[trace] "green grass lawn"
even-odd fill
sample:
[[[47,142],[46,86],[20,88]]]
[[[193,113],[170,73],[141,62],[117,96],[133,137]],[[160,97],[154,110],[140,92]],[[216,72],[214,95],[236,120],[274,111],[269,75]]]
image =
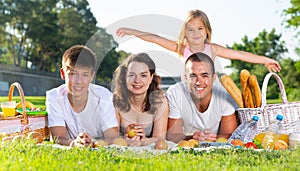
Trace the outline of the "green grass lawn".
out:
[[[191,171],[196,170],[267,170],[296,170],[300,168],[299,157],[300,159],[300,149],[293,150],[271,151],[259,151],[236,149],[218,149],[210,152],[204,151],[181,151],[183,150],[156,155],[150,155],[145,152],[135,156],[133,151],[125,153],[115,149],[109,149],[105,148],[93,149],[88,148],[84,149],[65,149],[55,148],[46,142],[44,145],[37,145],[33,143],[23,142],[16,143],[7,142],[0,144],[0,159],[1,161],[0,170],[51,170],[55,171],[60,170],[136,170],[187,170]]]

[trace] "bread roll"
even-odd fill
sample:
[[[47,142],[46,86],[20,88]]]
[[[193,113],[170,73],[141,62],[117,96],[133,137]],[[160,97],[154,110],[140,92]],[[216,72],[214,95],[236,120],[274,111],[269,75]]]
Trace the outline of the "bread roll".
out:
[[[258,83],[257,78],[255,75],[251,75],[248,80],[248,82],[250,86],[252,93],[254,101],[255,107],[261,107],[261,98],[262,100],[261,90]]]
[[[244,107],[241,91],[240,90],[230,77],[227,75],[222,75],[220,79],[221,82],[223,86],[232,97],[241,109],[242,108]]]

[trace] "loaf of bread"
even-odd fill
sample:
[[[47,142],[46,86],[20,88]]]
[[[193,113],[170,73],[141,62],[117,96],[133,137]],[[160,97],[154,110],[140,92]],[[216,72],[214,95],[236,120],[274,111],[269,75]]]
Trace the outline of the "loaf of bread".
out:
[[[242,108],[244,107],[241,91],[240,90],[230,77],[227,75],[225,74],[221,76],[220,80],[223,86],[232,97],[241,109]]]
[[[252,93],[254,101],[255,108],[256,107],[261,107],[261,98],[262,100],[261,90],[258,83],[257,78],[255,75],[250,75],[249,80],[248,78],[248,83],[250,86]]]
[[[242,97],[244,105],[244,107],[249,108],[254,108],[253,98],[251,88],[249,84],[248,83],[249,78],[251,74],[250,73],[248,70],[244,69],[242,71],[241,69],[240,76],[240,81],[241,85]]]
[[[246,87],[247,87],[248,81],[250,74],[250,72],[248,70],[244,69],[242,71],[241,69],[240,76],[241,90],[242,92],[245,91]]]
[[[242,90],[242,95],[245,109],[246,108],[254,108],[253,97],[251,89],[249,83],[243,92]]]

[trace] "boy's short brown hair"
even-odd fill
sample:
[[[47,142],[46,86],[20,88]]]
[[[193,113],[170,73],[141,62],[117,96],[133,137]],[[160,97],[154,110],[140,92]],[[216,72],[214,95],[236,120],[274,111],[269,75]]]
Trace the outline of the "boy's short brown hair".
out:
[[[67,49],[63,55],[62,60],[62,67],[65,67],[66,65],[70,65],[74,67],[77,65],[78,66],[91,68],[94,72],[96,69],[96,56],[94,52],[92,50],[85,46],[81,45],[75,45],[68,49]]]

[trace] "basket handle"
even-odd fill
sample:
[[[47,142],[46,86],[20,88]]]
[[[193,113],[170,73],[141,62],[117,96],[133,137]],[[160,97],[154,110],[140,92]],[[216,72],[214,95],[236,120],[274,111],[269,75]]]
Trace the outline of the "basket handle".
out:
[[[274,76],[279,86],[282,98],[282,102],[283,104],[287,104],[288,102],[285,90],[284,85],[282,81],[279,76],[275,73],[271,72],[272,73],[268,73],[265,77],[263,82],[262,91],[262,103],[261,108],[262,108],[267,104],[266,97],[267,85],[271,76]]]
[[[22,113],[23,118],[21,120],[21,124],[26,125],[28,125],[29,122],[27,113],[26,109],[26,105],[25,101],[24,92],[21,86],[18,82],[15,82],[11,84],[9,91],[8,97],[8,101],[12,101],[13,94],[15,86],[16,87],[17,87],[20,97],[22,105],[23,115]]]

